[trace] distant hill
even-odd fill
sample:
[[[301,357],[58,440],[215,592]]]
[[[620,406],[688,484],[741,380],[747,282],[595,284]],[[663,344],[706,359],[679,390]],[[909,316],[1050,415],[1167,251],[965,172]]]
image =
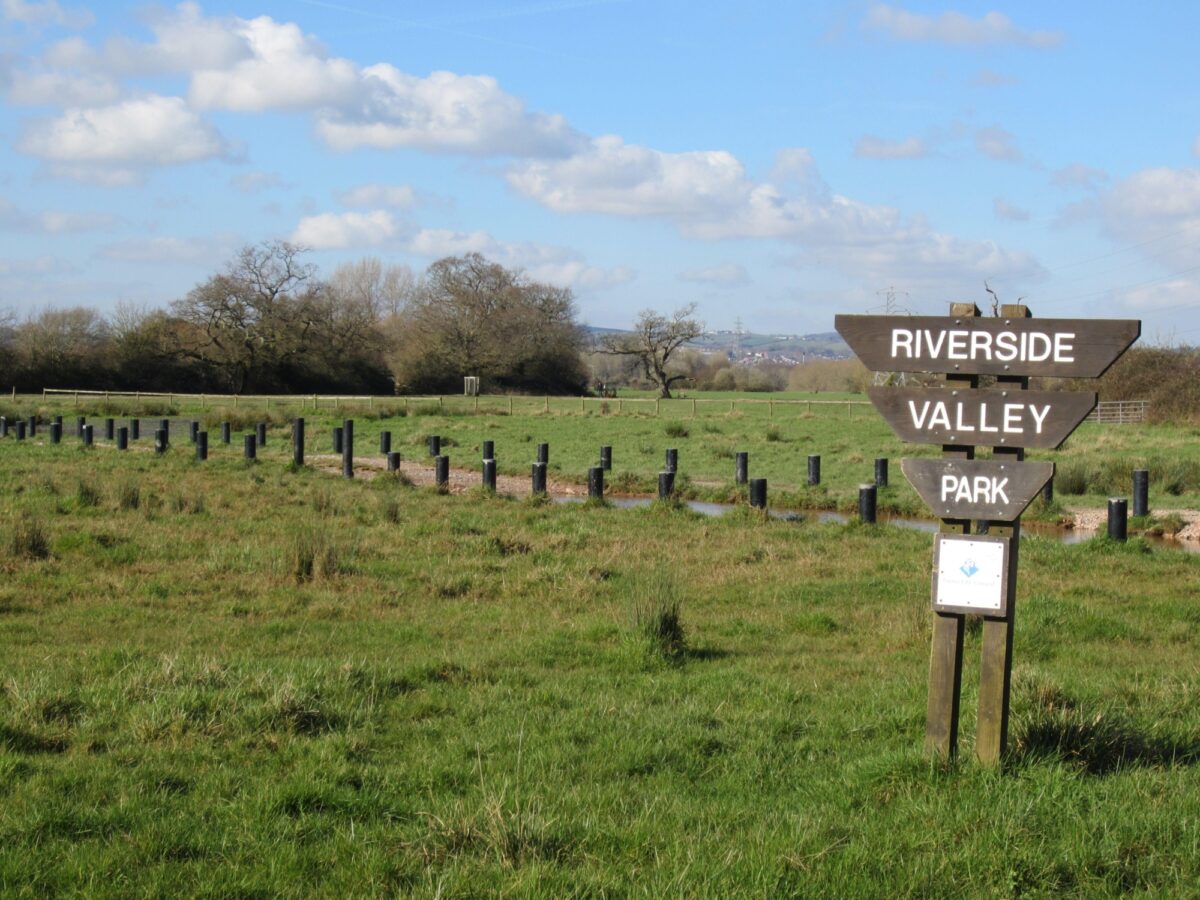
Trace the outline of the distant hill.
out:
[[[799,335],[743,333],[739,335],[731,331],[708,332],[687,346],[710,352],[736,353],[740,349],[740,356],[764,354],[770,357],[783,357],[797,361],[814,357],[840,359],[853,357],[850,349],[836,332],[827,332]],[[626,332],[620,329],[585,326],[587,332],[596,336]]]

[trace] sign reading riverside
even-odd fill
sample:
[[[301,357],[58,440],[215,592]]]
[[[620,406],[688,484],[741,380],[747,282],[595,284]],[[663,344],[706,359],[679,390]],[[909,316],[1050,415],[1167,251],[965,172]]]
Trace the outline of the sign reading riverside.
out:
[[[1139,320],[1072,320],[1008,318],[836,315],[835,328],[868,369],[880,371],[1074,377],[1099,377],[1140,335]]]

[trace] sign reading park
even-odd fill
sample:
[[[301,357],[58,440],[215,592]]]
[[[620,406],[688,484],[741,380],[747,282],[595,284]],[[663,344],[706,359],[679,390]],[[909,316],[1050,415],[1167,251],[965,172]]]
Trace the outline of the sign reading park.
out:
[[[1027,462],[991,460],[910,458],[900,461],[903,473],[929,507],[939,516],[947,519],[1007,522],[1016,520],[1054,474],[1054,464],[1049,462]]]
[[[1080,320],[1009,318],[840,315],[835,318],[835,328],[867,368],[875,371],[1026,376],[1100,377],[1140,335],[1139,320]]]

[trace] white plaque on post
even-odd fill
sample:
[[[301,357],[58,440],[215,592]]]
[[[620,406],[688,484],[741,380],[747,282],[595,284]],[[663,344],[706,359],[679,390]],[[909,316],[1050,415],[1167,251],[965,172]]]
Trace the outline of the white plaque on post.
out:
[[[985,536],[943,534],[936,537],[934,550],[933,599],[934,609],[939,612],[980,614],[993,617],[1006,616],[1009,551],[1010,538]]]

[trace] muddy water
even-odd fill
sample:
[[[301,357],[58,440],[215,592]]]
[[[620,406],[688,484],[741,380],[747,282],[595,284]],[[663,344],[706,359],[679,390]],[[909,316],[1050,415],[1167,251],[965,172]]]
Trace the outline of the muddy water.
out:
[[[847,524],[852,517],[837,512],[825,510],[793,510],[771,509],[768,514],[775,518],[787,520],[809,519],[822,523]],[[1042,526],[1026,526],[1025,533],[1055,539],[1064,544],[1075,544],[1089,540],[1097,534],[1096,530],[1078,529],[1066,529]],[[940,523],[933,519],[879,516],[879,522],[886,525],[915,530],[932,534],[938,531]],[[733,504],[691,500],[684,503],[691,509],[705,516],[720,516],[736,508]],[[1146,540],[1157,546],[1189,552],[1200,552],[1200,544],[1147,536]],[[609,502],[617,508],[635,508],[648,506],[653,502],[651,498],[641,497],[608,497]],[[554,494],[551,499],[560,503],[582,503],[586,498],[576,495]]]

